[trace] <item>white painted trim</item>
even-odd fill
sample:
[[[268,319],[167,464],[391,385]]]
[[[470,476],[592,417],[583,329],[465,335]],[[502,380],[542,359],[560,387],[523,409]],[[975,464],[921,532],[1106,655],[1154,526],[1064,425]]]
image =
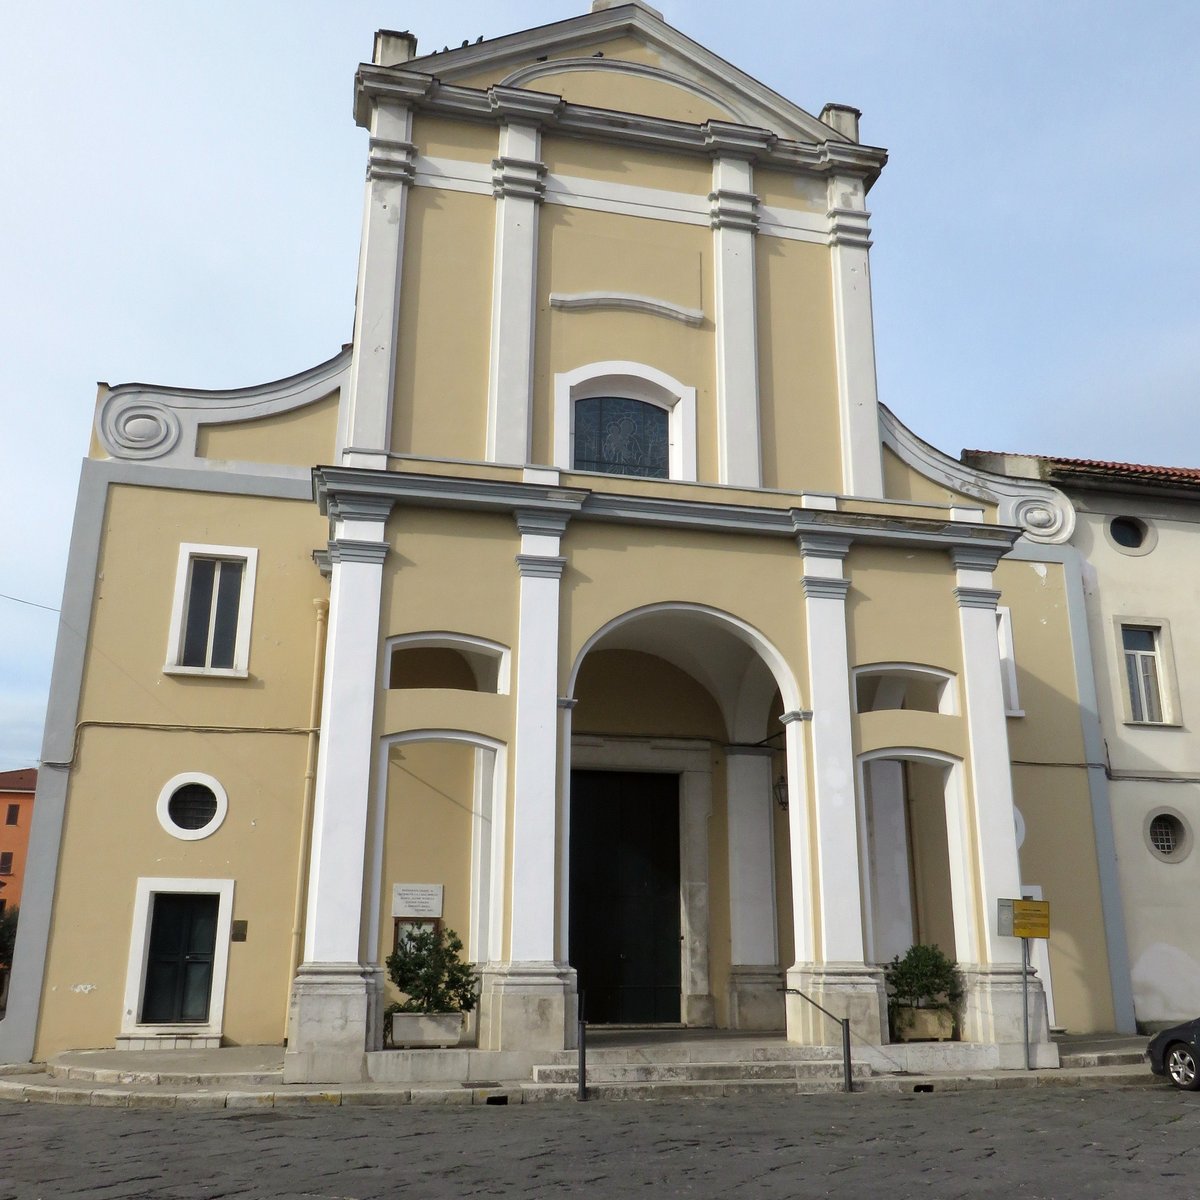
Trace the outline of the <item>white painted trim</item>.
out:
[[[235,880],[229,879],[143,877],[136,880],[133,918],[120,1029],[120,1036],[148,1036],[172,1034],[179,1036],[222,1037]],[[154,896],[160,894],[216,894],[219,899],[208,1021],[203,1023],[149,1024],[139,1022],[147,966]]]
[[[636,312],[665,317],[695,326],[703,324],[705,317],[703,310],[684,307],[665,300],[632,293],[596,291],[579,293],[551,293],[548,300],[552,308],[568,311],[610,310]]]
[[[178,774],[168,780],[161,790],[156,803],[156,814],[162,828],[173,837],[185,841],[195,841],[209,837],[220,828],[228,812],[228,799],[226,791],[216,778],[204,773],[192,771]],[[210,789],[215,797],[217,808],[212,818],[205,826],[195,829],[185,829],[175,824],[169,813],[169,804],[174,793],[187,784],[200,784]]]
[[[1001,662],[1002,682],[1004,687],[1005,711],[1007,717],[1025,717],[1020,705],[1011,609],[1005,606],[997,606],[997,635]]]
[[[1047,484],[988,473],[966,465],[946,455],[921,439],[898,420],[884,405],[879,404],[879,431],[883,443],[904,462],[929,479],[951,490],[998,506],[997,518],[1000,524],[1019,527],[1031,542],[1059,544],[1069,541],[1075,525],[1075,510],[1063,493]]]
[[[447,631],[423,631],[389,637],[385,641],[381,664],[380,689],[388,691],[392,654],[395,649],[411,647],[453,649],[463,654],[471,668],[481,691],[502,695],[509,695],[512,651],[505,645],[478,636]],[[482,674],[477,657],[484,657],[494,669],[494,678]]]
[[[204,390],[175,388],[139,383],[122,384],[107,391],[97,406],[95,430],[102,448],[114,458],[140,461],[155,460],[155,465],[228,470],[229,464],[196,456],[197,435],[202,426],[254,420],[299,409],[339,391],[344,392],[349,376],[351,353],[347,348],[334,357],[306,371],[265,384],[230,390]]]
[[[210,676],[246,677],[249,669],[249,654],[257,560],[257,548],[183,543],[179,550],[164,673],[191,674]],[[239,560],[244,564],[239,598],[237,630],[234,649],[234,664],[232,668],[184,666],[181,662],[192,560],[196,558]]]
[[[675,774],[679,775],[681,963],[681,1019],[685,1025],[707,1025],[712,1023],[711,981],[709,971],[709,861],[708,824],[712,809],[712,756],[710,743],[697,739],[576,736],[572,737],[570,762],[565,773],[569,782],[570,770],[619,770]],[[569,867],[569,836],[561,836],[558,859],[569,911],[570,876]]]
[[[898,661],[890,661],[864,664],[853,669],[855,711],[881,711],[877,710],[859,710],[857,706],[857,683],[859,675],[876,675],[923,676],[938,679],[943,683],[939,691],[937,712],[942,715],[958,716],[960,712],[956,674],[948,670],[924,664]]]
[[[757,199],[753,194],[753,168],[747,160],[723,155],[714,160],[712,201],[716,367],[718,482],[727,485],[758,489],[762,483],[759,397],[755,228],[757,221]]]
[[[709,606],[683,602],[664,602],[646,605],[626,612],[608,621],[585,640],[576,656],[567,682],[567,697],[573,699],[579,672],[588,653],[609,634],[629,622],[653,613],[683,613],[696,614],[711,618],[752,649],[764,662],[770,671],[780,691],[785,712],[801,709],[800,690],[795,676],[783,655],[755,628],[743,620],[723,611]]]
[[[372,963],[379,950],[383,901],[383,877],[389,753],[392,746],[422,742],[452,742],[474,747],[476,751],[473,790],[470,918],[467,943],[468,959],[478,963],[501,961],[505,904],[508,747],[502,742],[471,731],[445,728],[423,728],[387,734],[379,739],[376,774],[374,840],[367,924],[368,956]]]
[[[668,410],[670,443],[669,460],[670,479],[695,482],[697,475],[696,446],[696,388],[684,384],[662,371],[644,364],[625,360],[610,360],[587,364],[554,376],[553,465],[561,470],[573,471],[574,424],[574,404],[577,400],[599,396],[626,397],[655,405]]]
[[[493,163],[493,186],[496,195],[489,361],[487,422],[485,459],[490,462],[525,464],[530,461],[534,338],[536,311],[538,231],[538,203],[544,188],[545,167],[540,163],[540,133],[537,125],[512,122],[500,126],[498,158]]]

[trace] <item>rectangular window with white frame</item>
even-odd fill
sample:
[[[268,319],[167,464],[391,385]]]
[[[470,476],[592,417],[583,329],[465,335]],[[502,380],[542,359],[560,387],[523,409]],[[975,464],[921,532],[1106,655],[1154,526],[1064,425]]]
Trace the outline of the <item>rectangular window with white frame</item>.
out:
[[[250,635],[257,555],[255,548],[186,544],[180,546],[165,671],[172,673],[218,674],[244,677],[248,672]]]
[[[1127,723],[1146,725],[1179,725],[1180,717],[1169,625],[1165,620],[1141,618],[1119,617],[1115,619],[1122,670],[1124,719]]]
[[[1006,716],[1021,717],[1025,715],[1019,702],[1012,621],[1010,608],[1005,607],[997,607],[997,635],[1001,666],[1002,684]]]

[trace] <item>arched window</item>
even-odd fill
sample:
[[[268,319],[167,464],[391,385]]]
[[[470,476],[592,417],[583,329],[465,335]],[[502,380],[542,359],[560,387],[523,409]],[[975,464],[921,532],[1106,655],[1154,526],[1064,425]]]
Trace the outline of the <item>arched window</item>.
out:
[[[574,470],[657,478],[670,478],[668,410],[658,405],[627,397],[597,396],[576,400],[574,407],[574,438],[572,464]]]
[[[665,373],[639,363],[621,361],[596,362],[555,376],[554,463],[559,469],[692,481],[696,480],[696,392]]]

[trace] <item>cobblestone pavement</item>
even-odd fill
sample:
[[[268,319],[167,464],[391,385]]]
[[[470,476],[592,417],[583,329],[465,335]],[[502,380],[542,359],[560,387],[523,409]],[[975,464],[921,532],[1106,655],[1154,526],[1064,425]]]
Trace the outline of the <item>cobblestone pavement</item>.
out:
[[[431,1108],[328,1108],[164,1112],[0,1103],[0,1197],[148,1197],[213,1200],[218,1197],[326,1198],[515,1196],[672,1197],[962,1197],[1016,1200],[1194,1197],[1200,1192],[1200,1097],[1164,1089],[1099,1091],[1068,1088],[902,1096],[831,1096],[710,1101]]]

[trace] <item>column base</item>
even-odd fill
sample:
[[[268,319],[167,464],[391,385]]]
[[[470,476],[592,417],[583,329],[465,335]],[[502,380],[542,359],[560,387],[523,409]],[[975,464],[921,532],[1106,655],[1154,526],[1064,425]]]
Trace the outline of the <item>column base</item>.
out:
[[[577,1001],[575,970],[566,964],[551,962],[488,963],[480,970],[481,984],[478,1025],[478,1044],[480,1049],[509,1051],[570,1049],[576,1045]]]
[[[960,966],[965,992],[962,1021],[962,1037],[965,1041],[996,1044],[1007,1050],[1015,1045],[1020,1062],[1012,1061],[1011,1066],[1023,1065],[1024,1028],[1021,968],[1019,964],[996,964],[985,966],[968,964]],[[1029,999],[1029,1035],[1032,1065],[1057,1066],[1057,1050],[1050,1041],[1044,991],[1040,979],[1030,970],[1028,979]]]
[[[857,1040],[877,1045],[886,1043],[887,1009],[883,973],[881,969],[858,963],[797,963],[787,974],[787,988],[797,989],[838,1018],[850,1018],[852,1036]],[[805,1045],[841,1045],[841,1030],[838,1024],[799,995],[786,994],[787,1038],[789,1042]]]
[[[284,1057],[284,1083],[332,1083],[366,1081],[365,1051],[368,1043],[369,1020],[373,1008],[374,972],[356,963],[306,963],[301,966],[293,983],[289,1015],[288,1045]]]
[[[729,1028],[752,1030],[779,1030],[786,1026],[786,1011],[784,987],[784,972],[776,965],[734,965],[730,967],[729,988]]]

